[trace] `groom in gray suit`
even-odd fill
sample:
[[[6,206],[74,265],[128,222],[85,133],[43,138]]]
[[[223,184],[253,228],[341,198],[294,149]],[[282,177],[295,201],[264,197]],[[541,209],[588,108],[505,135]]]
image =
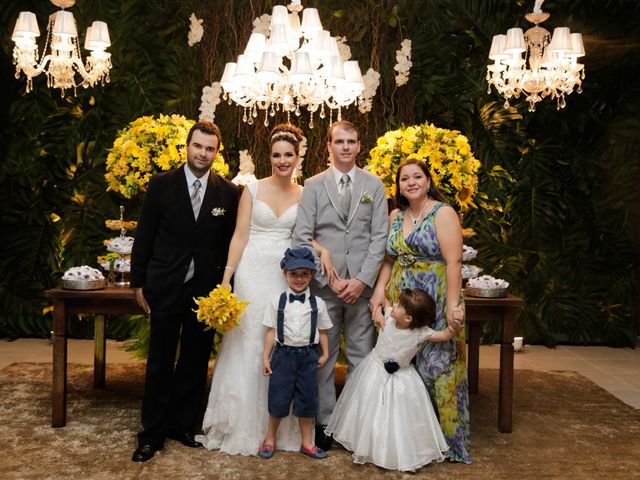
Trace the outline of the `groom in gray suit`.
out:
[[[331,445],[331,440],[323,434],[336,402],[334,370],[340,347],[341,333],[343,327],[349,372],[353,370],[372,349],[375,342],[375,332],[368,304],[385,251],[387,234],[388,213],[385,190],[381,180],[356,166],[356,157],[361,147],[356,126],[345,120],[336,122],[329,127],[327,147],[333,158],[332,167],[305,181],[293,235],[293,246],[306,246],[313,251],[312,243],[314,239],[324,248],[330,252],[338,278],[330,282],[317,270],[313,287],[315,293],[325,301],[334,326],[328,331],[329,343],[329,361],[318,371],[319,409],[316,430],[316,444],[326,451]]]

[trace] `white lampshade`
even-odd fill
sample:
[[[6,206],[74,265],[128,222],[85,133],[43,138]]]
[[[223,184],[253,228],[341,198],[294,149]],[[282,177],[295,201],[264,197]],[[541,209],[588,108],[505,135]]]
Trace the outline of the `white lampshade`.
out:
[[[279,65],[278,56],[274,52],[264,51],[261,58],[260,66],[256,75],[261,82],[266,83],[274,83],[280,77],[279,70]]]
[[[331,86],[338,86],[345,82],[345,78],[344,67],[344,63],[339,56],[335,55],[330,57],[325,68],[325,73],[327,84]]]
[[[504,52],[506,43],[506,35],[500,34],[502,35],[494,35],[492,41],[489,55],[489,59],[494,60],[501,60],[509,58],[510,54]]]
[[[571,33],[570,35],[571,51],[565,55],[571,57],[581,57],[585,55],[584,45],[582,39],[582,34],[578,33]]]
[[[40,33],[35,14],[27,11],[20,12],[13,31],[12,37],[11,37],[14,42],[19,38],[33,38],[38,37]]]
[[[55,13],[55,19],[53,29],[53,34],[63,37],[77,37],[77,30],[75,20],[72,13],[64,10],[61,10]]]
[[[552,52],[560,52],[567,53],[571,51],[572,49],[570,34],[570,29],[567,27],[556,27],[553,33],[551,42],[549,47]]]
[[[236,68],[233,80],[237,85],[246,86],[250,85],[253,81],[255,76],[254,62],[252,61],[251,57],[247,55],[242,54],[238,56]]]
[[[226,63],[225,67],[220,83],[223,88],[228,91],[232,91],[234,88],[234,84],[233,80],[235,73],[237,65],[235,62]]]
[[[87,28],[84,47],[88,50],[105,49],[111,45],[107,23],[100,21],[94,21],[91,26]]]
[[[263,34],[255,32],[251,34],[244,52],[245,54],[250,56],[253,59],[254,63],[258,63],[261,58],[266,46],[266,38]]]
[[[521,28],[512,28],[507,31],[504,52],[508,54],[526,52],[526,46],[523,32]]]
[[[270,29],[273,30],[273,27],[277,25],[281,25],[286,27],[290,27],[290,23],[288,11],[285,5],[276,5],[273,7],[270,25]]]
[[[344,62],[344,66],[345,84],[354,91],[360,92],[364,90],[364,84],[358,61],[348,61]]]
[[[298,50],[295,54],[294,58],[292,62],[292,67],[290,75],[293,82],[296,83],[301,83],[309,81],[311,79],[312,71],[309,56],[306,52],[299,52]]]
[[[303,33],[305,37],[309,38],[313,38],[319,32],[323,29],[320,19],[319,14],[317,9],[313,8],[305,8],[303,12],[301,28]]]
[[[330,57],[331,56],[336,55],[340,56],[340,52],[338,47],[338,43],[336,37],[330,37],[329,44]]]
[[[289,13],[290,27],[291,25],[290,32],[291,36],[295,38],[299,41],[302,36],[302,32],[300,20],[299,16],[297,12]]]
[[[283,25],[273,25],[272,28],[271,34],[265,48],[266,51],[271,51],[276,53],[282,56],[286,54],[289,50],[289,44],[285,26]]]

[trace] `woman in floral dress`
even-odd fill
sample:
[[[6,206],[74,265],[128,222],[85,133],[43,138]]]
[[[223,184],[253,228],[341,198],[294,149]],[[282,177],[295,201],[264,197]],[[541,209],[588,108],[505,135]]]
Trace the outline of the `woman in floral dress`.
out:
[[[379,274],[371,301],[372,308],[397,301],[400,291],[405,288],[419,288],[430,294],[436,302],[436,331],[445,328],[448,322],[456,322],[451,317],[451,310],[462,303],[461,284],[462,238],[460,222],[456,213],[445,201],[433,183],[429,172],[423,161],[409,160],[401,164],[396,175],[396,203],[399,208],[390,214],[390,231],[387,244],[387,254]],[[450,449],[446,456],[453,461],[472,463],[468,452],[469,430],[468,388],[464,328],[453,339],[447,342],[423,344],[416,356],[416,367],[428,390],[439,418],[440,424]]]

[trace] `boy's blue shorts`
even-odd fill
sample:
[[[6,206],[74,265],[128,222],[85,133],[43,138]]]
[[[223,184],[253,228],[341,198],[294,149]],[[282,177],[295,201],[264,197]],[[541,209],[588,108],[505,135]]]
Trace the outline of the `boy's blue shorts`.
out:
[[[268,401],[268,410],[270,415],[275,418],[283,418],[289,415],[291,402],[294,401],[294,407],[293,414],[297,417],[315,418],[318,410],[317,365],[319,355],[315,346],[293,347],[277,345],[274,350],[270,362],[272,373],[269,378]]]

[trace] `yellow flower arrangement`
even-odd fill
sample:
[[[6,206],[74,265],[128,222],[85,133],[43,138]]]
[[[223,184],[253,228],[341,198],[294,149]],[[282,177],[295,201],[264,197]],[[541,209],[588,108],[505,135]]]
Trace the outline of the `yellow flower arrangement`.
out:
[[[438,189],[464,212],[470,207],[477,188],[477,172],[481,164],[472,154],[467,138],[458,131],[440,128],[428,123],[387,132],[377,140],[377,144],[370,152],[369,168],[371,172],[381,178],[385,186],[387,196],[391,198],[395,195],[395,176],[399,165],[405,160],[416,159],[425,161]]]
[[[205,330],[214,329],[219,333],[223,333],[238,325],[240,316],[248,302],[240,301],[232,291],[230,286],[225,288],[218,284],[215,289],[210,292],[208,296],[195,298],[194,300],[198,308],[194,310],[197,314],[197,319],[206,325]]]
[[[182,165],[186,160],[186,150],[185,146],[188,133],[194,122],[180,115],[161,115],[157,119],[152,116],[144,116],[135,120],[119,132],[106,161],[106,178],[108,185],[107,190],[117,191],[126,198],[131,198],[145,191],[150,178],[155,173],[172,169]],[[220,152],[224,149],[221,144],[218,154],[212,166],[212,170],[222,176],[227,176],[229,168]]]

